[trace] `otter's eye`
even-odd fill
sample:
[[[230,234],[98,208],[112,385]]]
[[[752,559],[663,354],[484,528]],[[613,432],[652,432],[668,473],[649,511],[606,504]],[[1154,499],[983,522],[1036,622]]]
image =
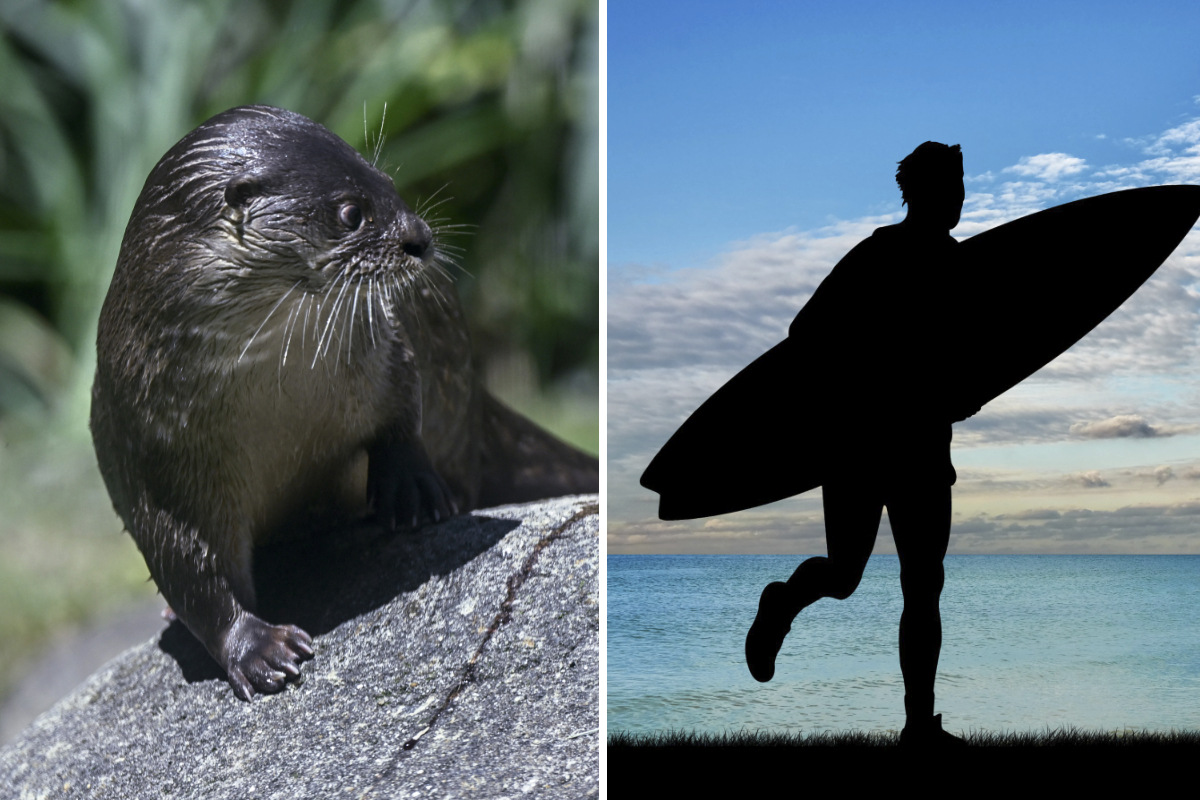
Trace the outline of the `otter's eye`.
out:
[[[359,206],[353,203],[345,203],[340,208],[338,214],[339,221],[349,230],[357,230],[361,225],[363,220],[363,216]]]

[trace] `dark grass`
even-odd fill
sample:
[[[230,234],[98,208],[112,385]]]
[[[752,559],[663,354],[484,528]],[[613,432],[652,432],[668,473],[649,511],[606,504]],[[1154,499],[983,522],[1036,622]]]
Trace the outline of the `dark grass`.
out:
[[[709,750],[755,748],[882,748],[899,746],[899,732],[863,732],[859,731],[803,733],[728,732],[715,734],[711,733],[674,731],[646,734],[637,734],[619,731],[608,735],[608,746],[610,754],[614,749],[649,749],[660,748]],[[1106,731],[1087,731],[1070,726],[1038,732],[1002,732],[980,731],[968,732],[963,736],[969,746],[981,748],[1165,748],[1200,748],[1200,731],[1149,731],[1133,729]]]
[[[900,746],[898,732],[823,732],[799,733],[735,732],[720,733],[672,732],[650,734],[610,733],[605,755],[605,778],[608,797],[718,797],[725,800],[779,793],[797,797],[816,795],[837,800],[867,796],[866,791],[905,794],[916,788],[918,797],[962,794],[990,796],[1036,797],[1066,790],[1102,794],[1133,790],[1141,794],[1163,792],[1183,778],[1190,781],[1200,760],[1200,730],[1151,731],[1135,730],[1093,731],[1065,727],[1037,732],[965,732],[967,747],[925,749]]]

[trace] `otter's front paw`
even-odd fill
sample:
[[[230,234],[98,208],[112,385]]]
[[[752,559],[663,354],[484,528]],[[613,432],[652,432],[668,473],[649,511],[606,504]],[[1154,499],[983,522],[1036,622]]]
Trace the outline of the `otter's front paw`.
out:
[[[234,692],[242,700],[249,701],[255,692],[272,693],[280,691],[288,677],[300,675],[299,663],[314,655],[311,638],[306,632],[294,625],[272,625],[249,613],[244,613],[230,628],[218,659],[225,669]]]
[[[368,498],[379,522],[394,530],[398,524],[415,527],[423,520],[441,521],[458,513],[457,506],[448,487],[435,470],[421,447],[407,442],[396,442],[372,448],[370,454],[368,488]]]

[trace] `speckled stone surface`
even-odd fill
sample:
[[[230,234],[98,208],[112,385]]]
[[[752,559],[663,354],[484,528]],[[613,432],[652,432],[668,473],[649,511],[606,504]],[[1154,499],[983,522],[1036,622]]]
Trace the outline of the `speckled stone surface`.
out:
[[[423,798],[587,797],[599,795],[599,529],[596,497],[585,496],[485,510],[413,532],[393,535],[363,529],[329,541],[294,544],[260,555],[258,577],[265,619],[300,624],[316,638],[316,657],[303,665],[301,680],[277,694],[238,702],[215,664],[177,622],[154,641],[124,653],[44,714],[0,753],[0,797],[173,798]]]

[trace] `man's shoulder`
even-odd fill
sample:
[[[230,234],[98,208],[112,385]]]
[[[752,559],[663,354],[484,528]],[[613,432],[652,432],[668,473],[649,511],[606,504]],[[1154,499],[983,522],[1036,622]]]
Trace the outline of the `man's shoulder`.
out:
[[[895,224],[877,228],[854,249],[866,254],[887,254],[900,249],[905,249],[914,246],[917,242],[911,230],[900,224]]]
[[[886,242],[891,239],[911,240],[928,242],[930,241],[952,243],[958,243],[949,232],[934,232],[917,228],[900,223],[884,226],[875,229],[872,234],[866,241]]]
[[[926,257],[955,248],[959,243],[949,232],[939,233],[915,230],[901,224],[879,227],[865,240],[860,245],[863,249],[863,253],[884,256],[906,253],[919,254]]]
[[[871,256],[884,252],[889,249],[894,234],[888,233],[888,229],[897,226],[887,226],[875,230],[871,235],[860,241],[840,260],[839,264],[870,260]]]

